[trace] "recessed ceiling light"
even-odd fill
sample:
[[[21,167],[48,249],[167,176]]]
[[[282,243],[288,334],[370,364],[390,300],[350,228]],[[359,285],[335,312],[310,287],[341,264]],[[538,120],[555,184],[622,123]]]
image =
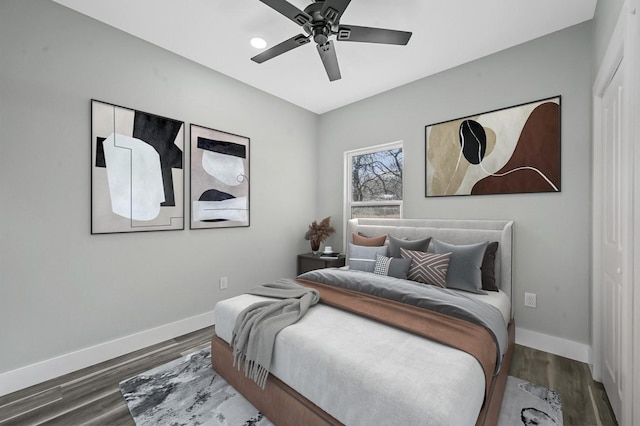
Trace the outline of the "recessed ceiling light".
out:
[[[255,48],[260,49],[265,48],[267,44],[265,40],[261,38],[257,37],[255,37],[250,40],[251,45]]]

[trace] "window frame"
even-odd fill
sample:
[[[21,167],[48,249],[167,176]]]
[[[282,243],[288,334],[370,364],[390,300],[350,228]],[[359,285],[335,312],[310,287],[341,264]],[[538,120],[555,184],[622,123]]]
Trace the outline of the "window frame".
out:
[[[352,150],[344,151],[344,193],[343,200],[345,221],[344,222],[345,240],[349,241],[348,235],[346,237],[347,224],[351,217],[352,207],[399,206],[399,218],[403,218],[404,184],[404,164],[404,142],[401,140],[393,142]],[[402,149],[403,153],[403,160],[402,164],[403,170],[402,177],[402,191],[403,199],[399,200],[381,201],[352,201],[353,194],[352,189],[352,162],[354,156],[362,155],[382,151],[387,151],[398,148]]]

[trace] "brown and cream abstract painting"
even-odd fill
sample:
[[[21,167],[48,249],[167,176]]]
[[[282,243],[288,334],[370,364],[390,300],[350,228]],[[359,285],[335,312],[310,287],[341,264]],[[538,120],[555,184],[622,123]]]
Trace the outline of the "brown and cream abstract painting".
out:
[[[560,192],[560,96],[426,126],[426,196],[440,196],[548,192]]]

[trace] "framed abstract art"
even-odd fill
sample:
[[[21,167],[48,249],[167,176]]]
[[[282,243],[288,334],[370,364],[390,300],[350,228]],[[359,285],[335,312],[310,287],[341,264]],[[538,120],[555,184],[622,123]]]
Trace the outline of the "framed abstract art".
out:
[[[228,227],[245,227],[250,225],[249,205],[250,195],[250,177],[249,173],[250,155],[250,138],[192,124],[190,128],[191,152],[190,186],[191,200],[191,229],[223,228]]]
[[[91,104],[91,234],[119,233],[184,229],[184,175],[183,171],[184,123],[180,121],[92,99]]]
[[[552,192],[560,192],[560,157],[561,97],[550,98],[426,126],[425,131],[425,197],[465,195]]]

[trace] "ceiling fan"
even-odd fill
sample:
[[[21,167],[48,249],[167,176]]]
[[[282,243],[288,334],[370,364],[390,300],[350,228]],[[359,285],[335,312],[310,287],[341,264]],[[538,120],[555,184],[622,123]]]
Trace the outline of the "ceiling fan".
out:
[[[338,41],[364,42],[400,45],[406,45],[411,37],[412,32],[340,24],[340,18],[349,4],[351,0],[316,0],[302,11],[292,4],[285,0],[259,0],[265,4],[291,20],[303,28],[306,34],[299,34],[251,58],[254,62],[261,63],[308,43],[313,39],[330,81],[339,80],[341,76],[333,41],[329,40],[330,36],[335,35]]]

